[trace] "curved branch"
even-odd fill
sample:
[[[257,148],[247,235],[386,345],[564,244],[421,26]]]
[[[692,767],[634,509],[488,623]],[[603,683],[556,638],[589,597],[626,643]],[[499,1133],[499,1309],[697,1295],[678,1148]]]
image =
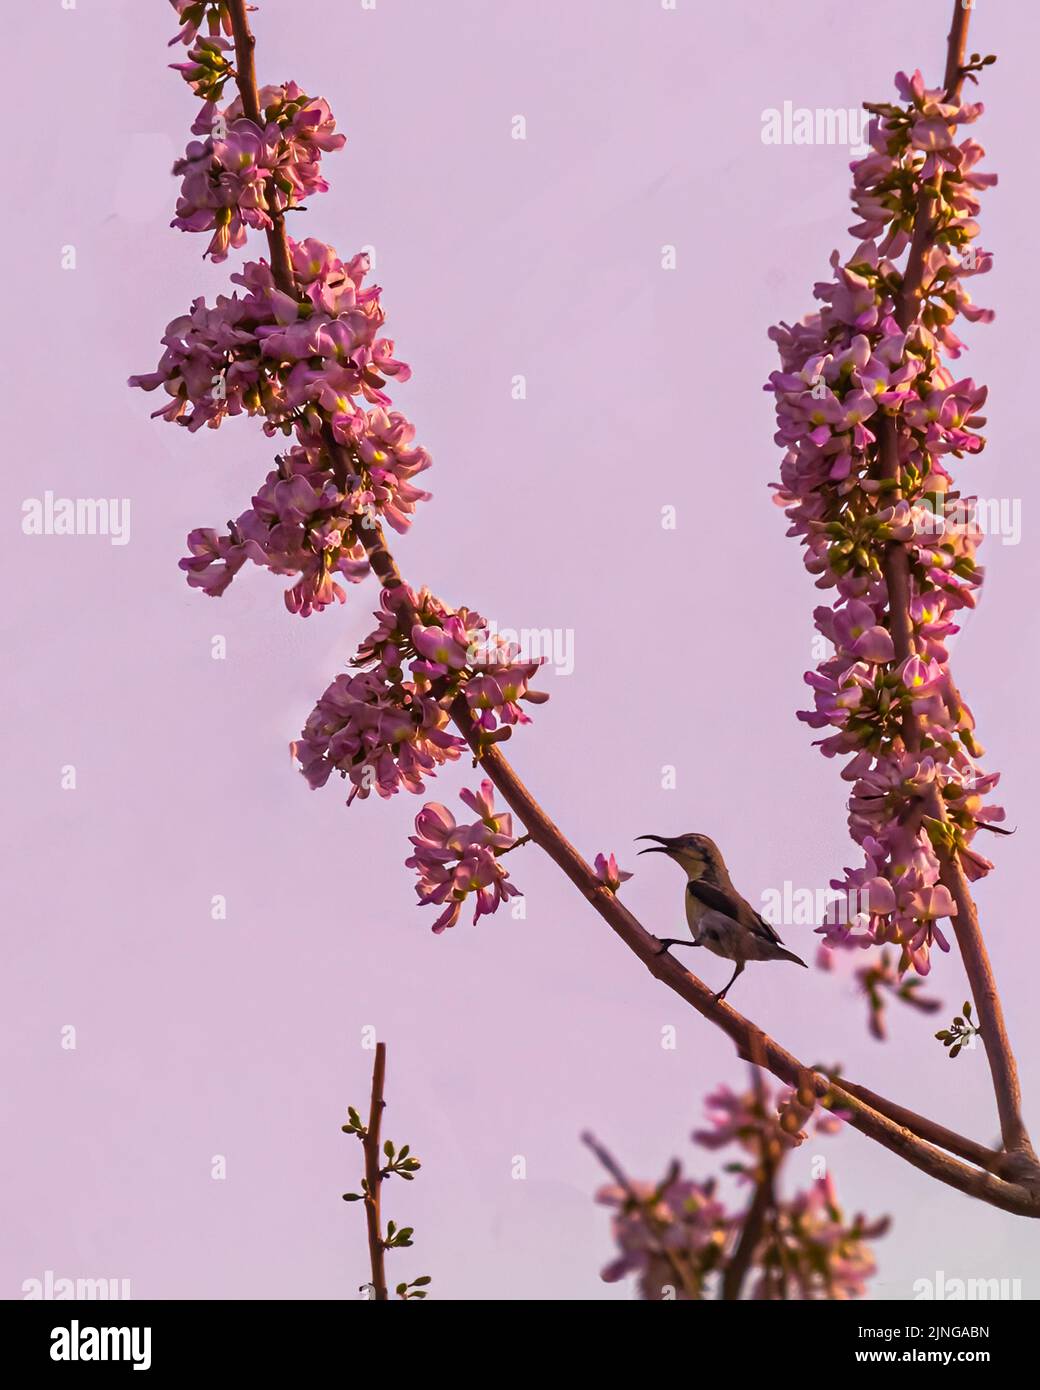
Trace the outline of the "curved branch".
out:
[[[855,1128],[941,1182],[1016,1214],[1040,1217],[1040,1187],[1035,1170],[1026,1163],[1014,1174],[1028,1180],[1028,1186],[1002,1180],[992,1171],[1001,1165],[1001,1156],[893,1102],[868,1103],[850,1088],[806,1067],[723,1001],[718,1003],[708,987],[679,964],[605,886],[532,795],[497,746],[486,745],[462,695],[451,704],[451,718],[470,745],[477,762],[524,825],[529,837],[552,859],[587,900],[655,976],[729,1035],[743,1058],[765,1066],[780,1079],[795,1087],[807,1075],[817,1095],[841,1109]],[[385,587],[396,588],[405,582],[377,523],[358,529],[373,569]],[[982,1172],[954,1160],[944,1149],[980,1164]]]
[[[530,834],[652,975],[732,1038],[741,1056],[766,1066],[778,1079],[795,1086],[806,1076],[819,1098],[842,1110],[854,1128],[938,1181],[1008,1211],[1040,1218],[1040,1170],[1027,1143],[1013,1145],[1014,1124],[1005,1133],[1005,1144],[1020,1152],[1022,1182],[1006,1182],[988,1169],[999,1165],[999,1157],[937,1124],[876,1096],[866,1102],[864,1089],[834,1080],[805,1066],[724,1001],[717,1003],[711,990],[676,961],[598,878],[530,793],[497,747],[485,744],[463,697],[451,706],[451,716],[485,772]],[[972,981],[1003,1120],[1005,1107],[1017,1114],[1017,1078],[999,1011],[996,992]],[[255,42],[248,24],[245,0],[228,0],[236,48],[236,78],[245,111],[260,114],[253,56]],[[356,528],[375,574],[386,588],[404,584],[378,523]],[[283,218],[276,216],[267,234],[275,277],[281,288],[294,289]],[[972,907],[957,930],[978,938],[965,955],[966,967],[986,972],[988,964]],[[947,64],[954,63],[958,88],[968,17],[957,2]],[[981,1164],[974,1168],[951,1156],[951,1152]]]
[[[904,1110],[899,1124],[837,1082],[809,1068],[724,1001],[716,1002],[712,990],[673,959],[595,874],[527,790],[498,747],[482,748],[473,721],[453,704],[451,715],[468,739],[482,767],[536,843],[549,855],[597,912],[653,975],[731,1038],[741,1056],[751,1061],[758,1057],[777,1078],[795,1087],[806,1074],[818,1097],[843,1112],[853,1127],[932,1177],[956,1189],[1017,1214],[1040,1217],[1040,1188],[1005,1182],[992,1173],[967,1166],[916,1134],[910,1126],[928,1129],[935,1139],[941,1133],[957,1145],[955,1152],[978,1152],[978,1146]]]

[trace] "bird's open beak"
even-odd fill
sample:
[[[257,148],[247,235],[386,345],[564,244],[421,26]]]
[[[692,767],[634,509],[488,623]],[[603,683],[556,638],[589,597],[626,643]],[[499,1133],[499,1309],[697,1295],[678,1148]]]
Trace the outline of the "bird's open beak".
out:
[[[652,852],[656,852],[669,853],[673,842],[670,838],[653,835],[644,835],[636,838],[639,840],[653,840],[657,842],[656,844],[638,852],[640,855]]]

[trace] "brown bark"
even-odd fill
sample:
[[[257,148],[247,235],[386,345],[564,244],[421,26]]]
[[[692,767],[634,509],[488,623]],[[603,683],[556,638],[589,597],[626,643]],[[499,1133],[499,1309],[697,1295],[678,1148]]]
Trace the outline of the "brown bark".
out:
[[[484,743],[461,696],[451,706],[451,717],[471,746],[478,762],[529,833],[650,973],[731,1038],[741,1056],[765,1066],[779,1079],[795,1086],[807,1075],[817,1096],[840,1109],[854,1128],[938,1181],[1008,1211],[1040,1218],[1040,1168],[1027,1143],[1018,1113],[1017,1078],[973,906],[955,926],[975,996],[1001,1112],[1005,1146],[1015,1155],[995,1154],[904,1107],[809,1069],[723,1000],[717,1003],[711,990],[673,958],[594,873],[524,785],[498,747]],[[244,0],[229,0],[236,47],[238,84],[245,108],[259,111],[252,47]],[[357,528],[376,575],[385,587],[395,587],[404,581],[377,525]],[[957,2],[948,50],[947,85],[959,86],[968,15]],[[283,225],[280,219],[268,232],[273,267],[284,266],[289,289],[293,288]],[[898,593],[900,580],[897,561],[890,572]],[[890,553],[906,559],[905,547],[899,546]],[[1005,1181],[996,1170],[1021,1180]],[[970,1159],[973,1167],[951,1154]]]
[[[1007,1170],[1037,1176],[1037,1161],[1021,1113],[1021,1095],[1016,1063],[1006,1028],[997,987],[966,876],[956,854],[940,851],[941,878],[958,908],[951,921],[979,1017],[981,1034],[992,1078],[1004,1148],[1009,1156]],[[911,584],[909,554],[904,543],[895,540],[884,547],[883,570],[888,592],[890,624],[897,662],[905,661],[914,651],[911,612]],[[925,290],[922,283],[925,259],[934,232],[933,195],[925,189],[919,200],[912,239],[899,300],[899,326],[909,329],[920,310]],[[956,99],[960,92],[970,10],[955,0],[944,79],[947,96]],[[893,416],[884,416],[879,425],[881,476],[898,484],[891,495],[894,501],[901,496],[897,425]],[[904,724],[904,740],[909,751],[919,751],[921,732],[918,720],[909,713]],[[939,791],[932,789],[926,811],[934,820],[947,821],[946,808]]]
[[[245,117],[263,129],[264,123],[259,104],[259,94],[255,71],[255,40],[248,22],[246,0],[227,0],[232,24],[236,58],[236,80]],[[273,226],[268,235],[272,272],[277,285],[284,293],[292,293],[294,285],[283,214],[275,209],[275,192],[272,181],[269,187],[270,214]]]

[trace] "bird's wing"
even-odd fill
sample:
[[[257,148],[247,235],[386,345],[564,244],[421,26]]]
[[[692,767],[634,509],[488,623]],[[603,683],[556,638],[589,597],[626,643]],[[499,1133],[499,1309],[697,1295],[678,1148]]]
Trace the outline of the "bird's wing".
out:
[[[688,882],[688,892],[707,908],[721,913],[740,924],[754,934],[774,944],[782,944],[781,939],[772,926],[753,910],[747,902],[737,894],[728,892],[701,879],[695,879]]]

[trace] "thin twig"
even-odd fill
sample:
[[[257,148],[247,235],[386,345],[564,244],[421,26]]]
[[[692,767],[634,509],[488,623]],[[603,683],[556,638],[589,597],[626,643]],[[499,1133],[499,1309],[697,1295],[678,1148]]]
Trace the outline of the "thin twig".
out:
[[[389,1297],[385,1273],[385,1247],[382,1230],[380,1198],[381,1172],[381,1147],[380,1143],[382,1116],[385,1106],[384,1095],[386,1060],[386,1044],[377,1041],[375,1054],[367,1129],[363,1142],[365,1165],[365,1203],[372,1282],[375,1301],[387,1301]]]
[[[499,857],[531,842],[532,837],[526,833],[513,841],[513,843],[497,852]]]

